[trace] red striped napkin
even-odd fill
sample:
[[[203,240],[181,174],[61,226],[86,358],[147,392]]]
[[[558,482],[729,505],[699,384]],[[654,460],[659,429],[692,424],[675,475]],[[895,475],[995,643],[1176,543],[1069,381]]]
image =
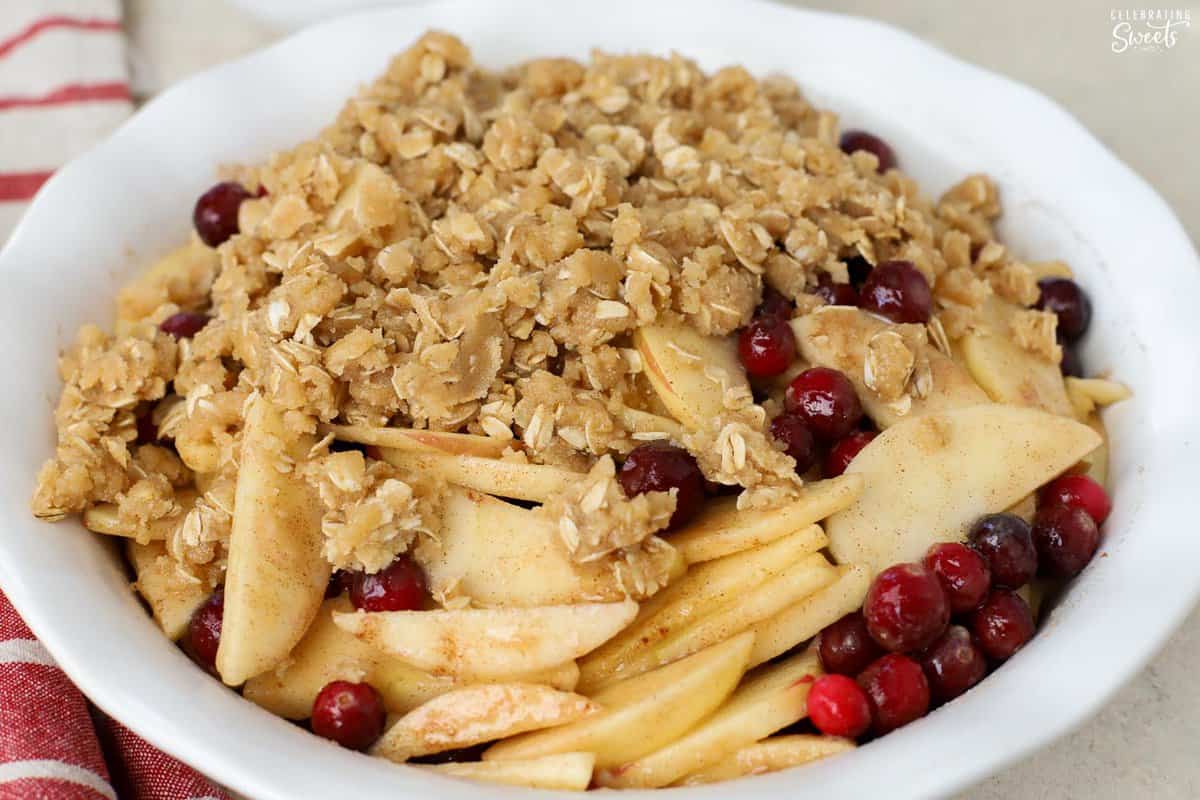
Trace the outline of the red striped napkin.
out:
[[[122,122],[132,110],[119,0],[0,0],[0,244],[5,241],[31,198],[57,167],[82,152]]]
[[[229,800],[228,795],[192,769],[163,753],[89,704],[59,668],[0,591],[0,800]]]

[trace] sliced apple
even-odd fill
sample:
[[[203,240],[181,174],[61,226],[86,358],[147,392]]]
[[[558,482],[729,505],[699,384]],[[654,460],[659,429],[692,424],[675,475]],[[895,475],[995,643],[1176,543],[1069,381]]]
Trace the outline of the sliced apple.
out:
[[[477,781],[539,789],[569,791],[586,791],[591,781],[596,757],[592,753],[576,752],[558,754],[534,759],[490,762],[466,762],[424,766],[420,767],[449,776]]]
[[[1109,449],[1108,437],[1107,432],[1102,420],[1098,414],[1093,412],[1083,421],[1101,437],[1101,444],[1082,460],[1086,468],[1086,474],[1102,486],[1107,486]]]
[[[666,408],[684,427],[694,430],[706,426],[724,411],[725,390],[733,388],[744,390],[748,396],[750,388],[737,354],[735,341],[731,338],[707,337],[688,327],[680,326],[650,325],[639,328],[634,334],[634,343],[643,359],[644,374]]]
[[[749,587],[758,587],[782,575],[792,567],[827,545],[828,539],[818,526],[810,526],[766,545],[692,567],[684,577],[642,604],[636,619],[631,625],[585,658],[581,663],[580,686],[585,693],[626,676],[624,671],[632,660],[647,655],[649,649],[700,619],[741,601]]]
[[[653,436],[666,434],[657,438],[675,441],[681,441],[684,431],[683,427],[675,420],[660,415],[629,407],[622,407],[620,411],[620,418],[625,428],[636,437],[649,438]]]
[[[443,479],[448,483],[507,498],[543,503],[558,496],[582,478],[582,474],[549,465],[530,464],[500,459],[431,451],[403,450],[381,447],[381,457],[395,466]]]
[[[596,780],[601,786],[616,788],[646,788],[666,786],[686,776],[707,769],[740,750],[803,718],[807,713],[807,696],[814,678],[821,674],[816,652],[809,650],[747,675],[744,682],[722,707],[686,735],[663,748],[639,759],[614,767],[597,771]]]
[[[886,428],[904,419],[930,413],[988,402],[989,398],[970,375],[950,358],[931,346],[926,351],[932,376],[932,389],[925,398],[912,398],[911,406],[903,415],[889,404],[882,401],[865,383],[864,370],[868,342],[876,334],[889,328],[888,322],[858,309],[847,306],[824,306],[791,322],[802,355],[815,365],[836,369],[844,373],[854,384],[865,411],[880,428]]]
[[[1030,408],[991,404],[914,417],[887,429],[861,451],[846,472],[864,476],[865,488],[861,496],[847,508],[831,516],[824,524],[830,539],[830,551],[839,563],[864,563],[875,573],[895,563],[919,560],[933,542],[962,540],[970,524],[984,514],[1002,511],[1093,451],[1100,444],[1100,437],[1088,427],[1071,419]]]
[[[432,674],[453,676],[461,680],[476,680],[510,676],[555,667],[590,652],[626,626],[637,614],[637,602],[628,601],[613,603],[597,603],[531,608],[339,613],[333,615],[336,624],[381,651],[391,653]]]
[[[870,573],[863,565],[845,565],[838,568],[838,578],[828,585],[780,612],[751,626],[750,630],[755,633],[755,645],[750,658],[750,666],[753,667],[775,658],[816,636],[825,627],[861,607],[870,583]]]
[[[1068,397],[1079,418],[1084,420],[1099,407],[1105,407],[1129,398],[1133,394],[1128,387],[1118,382],[1100,378],[1086,378],[1065,377],[1065,384]]]
[[[592,699],[604,709],[600,713],[574,723],[509,739],[492,746],[483,756],[485,760],[524,759],[578,750],[595,753],[597,767],[616,766],[660,749],[681,736],[719,707],[734,689],[744,672],[754,639],[753,634],[746,632],[667,666],[615,684],[593,695]]]
[[[1023,309],[994,295],[987,298],[971,331],[957,343],[965,364],[974,379],[995,402],[1037,408],[1056,414],[1069,415],[1073,413],[1059,365],[1046,360],[1018,345],[1010,333],[1011,319]]]
[[[243,696],[275,714],[291,719],[305,719],[310,716],[315,698],[325,685],[335,680],[366,681],[379,692],[388,711],[394,713],[405,713],[433,698],[459,687],[451,678],[434,676],[409,664],[401,659],[381,652],[338,627],[331,616],[335,612],[353,612],[353,607],[346,597],[326,600],[304,637],[282,666],[249,679],[243,687]],[[580,673],[574,662],[568,662],[551,670],[511,677],[515,682],[544,684],[560,690],[573,691]]]
[[[807,557],[785,569],[781,574],[758,585],[746,586],[734,601],[694,620],[673,634],[628,654],[615,668],[609,679],[587,685],[604,687],[618,678],[635,676],[672,662],[731,637],[752,627],[755,623],[768,618],[833,582],[837,573],[820,553]],[[584,666],[581,664],[581,683],[584,678]]]
[[[805,528],[848,506],[862,491],[862,476],[844,475],[832,479],[806,484],[797,499],[783,506],[766,510],[738,510],[734,496],[709,501],[697,517],[685,527],[669,535],[669,542],[680,551],[688,563],[704,562],[766,544],[788,534]]]
[[[404,761],[413,757],[466,747],[534,730],[572,722],[599,711],[601,707],[584,696],[558,691],[542,685],[513,683],[476,685],[454,690],[431,700],[410,712],[391,725],[371,749],[370,753],[396,761]]]
[[[512,442],[484,436],[407,428],[374,427],[362,425],[341,425],[329,424],[321,426],[322,434],[333,434],[337,440],[389,448],[404,451],[439,453],[454,455],[467,455],[485,458],[499,458]]]
[[[184,489],[177,492],[177,498],[180,508],[179,512],[154,520],[146,528],[138,529],[124,524],[120,518],[117,505],[113,503],[100,503],[85,510],[82,516],[84,525],[90,530],[97,533],[134,539],[141,542],[160,541],[169,538],[178,528],[183,519],[195,504],[197,494],[194,490]]]
[[[625,599],[626,594],[610,564],[604,560],[582,564],[572,562],[555,524],[545,516],[475,491],[453,488],[445,494],[441,526],[436,537],[423,542],[415,554],[434,593],[453,591],[458,595],[470,598],[476,606],[525,607]],[[685,568],[681,555],[667,547],[659,556],[670,563],[670,574],[680,576]]]
[[[281,663],[301,639],[320,606],[332,571],[322,552],[324,537],[321,529],[322,505],[315,491],[293,467],[305,458],[313,443],[312,437],[290,435],[278,408],[263,396],[254,398],[246,414],[228,555],[222,633],[216,659],[217,669],[224,683],[234,686]]]
[[[177,640],[185,633],[193,613],[207,600],[211,593],[207,586],[200,583],[181,580],[176,562],[167,555],[166,548],[162,542],[154,541],[144,544],[129,539],[126,544],[126,553],[136,575],[134,587],[146,601],[154,619],[170,640]]]
[[[794,767],[856,748],[854,740],[837,737],[806,734],[797,734],[772,737],[739,749],[730,757],[716,764],[687,776],[674,785],[691,786],[720,782],[750,775],[764,774]]]

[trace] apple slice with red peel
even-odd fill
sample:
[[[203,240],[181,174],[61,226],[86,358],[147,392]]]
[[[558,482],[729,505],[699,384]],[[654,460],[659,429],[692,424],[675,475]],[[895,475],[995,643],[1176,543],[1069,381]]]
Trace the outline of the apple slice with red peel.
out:
[[[280,664],[302,638],[321,605],[332,569],[323,555],[322,505],[315,491],[294,467],[306,457],[314,442],[311,436],[293,435],[285,425],[281,411],[264,396],[253,398],[246,413],[228,556],[222,631],[216,659],[217,670],[225,684],[235,686]]]
[[[888,322],[859,309],[845,306],[825,306],[791,322],[802,356],[813,364],[839,370],[851,380],[867,414],[882,429],[905,419],[923,414],[987,403],[990,399],[965,369],[931,345],[926,348],[932,379],[932,389],[925,398],[911,398],[911,406],[903,415],[892,404],[886,403],[866,385],[864,369],[868,343],[873,336],[892,327]]]
[[[541,757],[532,759],[497,762],[464,762],[425,766],[421,767],[444,775],[476,781],[548,790],[571,791],[586,791],[591,781],[596,757],[592,753],[574,752]]]
[[[435,675],[452,676],[461,681],[501,678],[556,667],[591,651],[625,627],[637,614],[637,602],[628,601],[613,603],[592,603],[529,608],[333,613],[335,624],[377,649],[389,653]]]
[[[370,754],[401,762],[414,757],[466,747],[534,730],[569,723],[600,711],[600,706],[584,696],[558,691],[542,685],[513,683],[476,685],[454,690],[431,700],[402,717],[388,728],[371,749]]]
[[[970,525],[982,515],[1002,511],[1067,469],[1100,445],[1101,437],[1089,427],[1072,419],[1031,408],[990,404],[913,417],[886,429],[860,452],[846,471],[864,477],[865,491],[849,506],[824,522],[832,554],[840,564],[866,564],[874,574],[895,563],[919,561],[932,543],[963,540]]]
[[[644,374],[666,408],[686,429],[695,430],[706,426],[725,410],[725,392],[730,389],[744,391],[748,397],[750,389],[745,372],[739,360],[735,339],[704,336],[690,328],[679,326],[649,325],[638,329],[634,334],[634,342],[643,360]]]

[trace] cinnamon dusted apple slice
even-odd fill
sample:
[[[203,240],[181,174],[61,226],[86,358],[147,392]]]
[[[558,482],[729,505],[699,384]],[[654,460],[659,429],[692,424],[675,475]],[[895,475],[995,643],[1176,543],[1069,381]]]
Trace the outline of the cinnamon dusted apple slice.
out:
[[[734,689],[745,670],[754,639],[752,633],[746,632],[664,667],[615,684],[593,695],[592,699],[603,708],[601,712],[571,724],[531,733],[499,742],[484,753],[484,760],[524,759],[579,750],[595,753],[597,767],[615,766],[638,758],[663,747],[680,737],[718,708]]]
[[[769,618],[833,582],[837,574],[822,554],[818,553],[807,557],[783,569],[780,574],[760,584],[743,587],[731,602],[682,626],[677,632],[634,651],[617,664],[607,680],[595,680],[595,669],[588,670],[588,662],[581,665],[581,682],[586,676],[590,687],[607,687],[614,679],[637,675],[675,661],[745,631],[761,620]]]
[[[464,762],[425,766],[420,767],[449,776],[477,781],[540,789],[567,791],[586,791],[591,781],[596,757],[592,753],[575,752],[558,754],[534,759],[497,762]]]
[[[285,424],[280,410],[263,395],[251,399],[245,420],[228,557],[222,631],[215,665],[224,683],[234,686],[281,663],[303,636],[319,608],[332,570],[323,555],[322,510],[319,497],[294,467],[305,458],[313,443],[312,437],[293,434]]]
[[[694,520],[682,529],[669,535],[669,542],[682,553],[688,563],[709,561],[774,541],[788,534],[805,528],[848,506],[862,491],[862,476],[843,476],[806,484],[797,499],[777,508],[766,510],[737,510],[735,497],[727,497],[709,501]]]
[[[625,599],[626,593],[607,559],[581,564],[572,562],[555,523],[543,515],[474,491],[452,488],[445,494],[441,526],[436,537],[423,542],[415,555],[424,570],[429,586],[437,595],[453,591],[480,606],[525,607]],[[668,546],[646,557],[664,559],[672,576],[681,576],[686,566],[676,550]]]
[[[83,514],[83,524],[91,531],[107,535],[124,537],[144,542],[165,540],[171,536],[194,505],[198,494],[195,490],[183,489],[176,494],[180,508],[178,512],[153,521],[145,528],[132,527],[122,522],[116,503],[101,503],[86,509]]]
[[[755,644],[750,659],[750,667],[754,667],[773,659],[811,639],[826,627],[846,615],[861,608],[870,584],[870,576],[867,568],[861,565],[845,565],[837,568],[837,578],[831,583],[773,616],[754,624],[750,629],[755,635]]]
[[[622,407],[619,415],[623,425],[635,438],[645,440],[659,439],[680,442],[685,429],[675,420],[646,411],[627,407]]]
[[[340,425],[330,424],[321,426],[322,434],[333,434],[337,440],[376,446],[404,451],[439,453],[454,455],[467,455],[485,458],[499,458],[512,442],[484,436],[407,428],[374,427],[362,425]]]
[[[995,402],[1037,408],[1059,415],[1072,415],[1072,406],[1068,398],[1059,366],[1023,348],[1015,342],[1011,330],[1013,318],[1024,309],[993,295],[986,298],[973,329],[957,343],[965,365],[975,380]]]
[[[389,653],[435,675],[453,676],[460,680],[483,680],[501,678],[555,667],[591,651],[625,627],[637,614],[637,604],[631,601],[612,603],[594,603],[530,608],[338,613],[332,614],[336,624],[378,650]]]
[[[243,696],[275,714],[291,719],[304,719],[310,717],[314,701],[323,687],[334,680],[363,681],[369,683],[379,692],[388,711],[394,713],[404,713],[435,697],[459,687],[451,678],[430,675],[397,657],[381,652],[338,627],[333,620],[333,612],[354,612],[348,598],[341,597],[325,601],[305,636],[292,652],[284,665],[251,678],[243,688]],[[519,676],[509,676],[508,680],[547,685],[560,690],[573,690],[580,672],[573,661],[548,670]]]
[[[549,465],[542,465],[462,454],[382,448],[381,453],[384,459],[395,466],[439,477],[449,483],[486,493],[514,499],[543,503],[559,495],[582,478],[582,474]]]
[[[181,580],[176,562],[167,555],[165,545],[158,540],[143,544],[130,539],[126,545],[126,553],[136,575],[135,588],[148,603],[154,620],[171,640],[178,640],[186,631],[193,613],[207,600],[211,593],[208,587],[198,582]]]
[[[614,788],[648,788],[666,786],[686,776],[712,767],[738,751],[805,717],[807,713],[807,696],[813,680],[821,674],[816,652],[810,649],[781,662],[748,674],[742,684],[723,706],[690,732],[663,748],[639,759],[614,767],[597,771],[596,780],[599,785]]]
[[[893,403],[884,402],[867,384],[865,368],[869,344],[875,336],[892,328],[888,322],[856,308],[845,306],[825,306],[791,322],[802,356],[813,364],[839,370],[852,381],[866,412],[880,428],[885,428],[909,417],[988,402],[989,398],[967,371],[930,344],[923,349],[931,370],[929,393],[924,397],[911,397],[911,405],[904,413]]]
[[[854,740],[839,737],[807,734],[795,734],[768,738],[739,749],[728,758],[712,766],[689,775],[674,784],[681,786],[692,786],[719,782],[749,775],[765,774],[790,768],[856,748]]]
[[[650,325],[639,328],[634,335],[634,342],[643,360],[644,373],[666,408],[686,428],[695,430],[708,425],[724,410],[726,391],[744,392],[749,397],[750,388],[737,354],[736,344],[732,338],[707,337],[685,326]]]
[[[832,555],[841,563],[863,563],[875,574],[894,563],[918,561],[934,542],[963,540],[970,524],[983,515],[1004,510],[1096,449],[1102,440],[1092,429],[1072,419],[1029,408],[990,404],[915,417],[890,427],[866,446],[850,464],[847,473],[862,475],[866,484],[862,495],[847,508],[831,516],[825,523]]]
[[[636,619],[631,625],[582,660],[580,686],[587,693],[637,672],[626,672],[636,661],[653,655],[653,649],[666,639],[677,634],[696,622],[742,602],[748,591],[778,578],[827,545],[828,540],[819,526],[812,525],[765,545],[694,566],[683,577],[642,604]],[[653,663],[641,670],[654,669]],[[814,570],[818,575],[821,570],[818,564]]]
[[[452,691],[431,700],[402,717],[389,728],[370,750],[371,754],[402,762],[413,757],[466,747],[534,730],[570,723],[599,711],[600,706],[583,696],[559,691],[540,685],[513,683],[476,685]]]

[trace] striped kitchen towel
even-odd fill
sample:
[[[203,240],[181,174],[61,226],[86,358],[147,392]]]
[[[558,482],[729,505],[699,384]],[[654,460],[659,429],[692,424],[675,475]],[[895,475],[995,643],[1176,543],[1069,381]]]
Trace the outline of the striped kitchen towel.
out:
[[[229,796],[195,771],[163,753],[92,706],[62,672],[0,591],[0,800],[229,800]]]
[[[119,0],[0,0],[0,241],[2,245],[34,194],[56,169],[110,132],[131,113],[132,107]]]

